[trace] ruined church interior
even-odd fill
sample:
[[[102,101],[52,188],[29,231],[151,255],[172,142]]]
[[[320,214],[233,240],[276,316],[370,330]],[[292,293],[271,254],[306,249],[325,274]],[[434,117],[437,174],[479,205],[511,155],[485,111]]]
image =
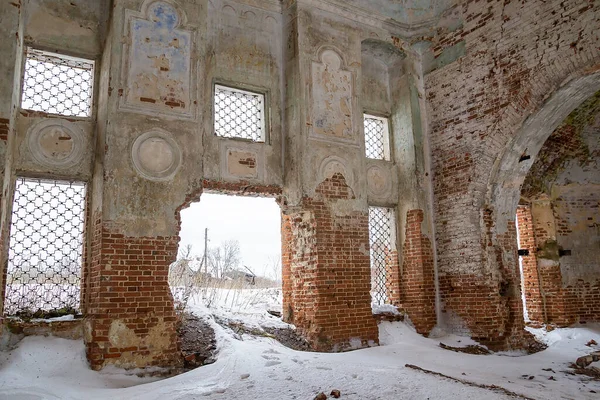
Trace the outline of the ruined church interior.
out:
[[[592,0],[4,0],[0,2],[0,267],[0,398],[114,398],[104,391],[55,392],[32,388],[12,376],[24,359],[10,355],[29,343],[59,340],[77,347],[85,374],[132,370],[157,382],[132,384],[115,398],[215,398],[254,399],[272,390],[284,399],[515,398],[595,398],[600,390],[600,2]],[[279,312],[264,316],[288,327],[313,357],[333,363],[289,394],[266,375],[252,383],[230,358],[232,349],[274,339],[229,324],[216,338],[215,363],[187,372],[181,341],[182,309],[170,277],[180,252],[182,213],[208,193],[267,198],[277,203],[281,220]],[[394,359],[387,379],[356,381],[374,366],[338,373],[360,355]],[[451,357],[448,366],[416,363],[429,355],[396,343],[399,353],[386,351],[390,338],[403,335]],[[510,379],[478,377],[475,365],[485,359],[501,360],[505,369],[536,368]],[[574,348],[567,361],[552,351],[557,336]],[[450,335],[485,353],[465,354],[463,345],[437,345]],[[289,380],[317,367],[294,358]],[[181,391],[159,392],[169,379],[180,379]],[[217,368],[236,370],[232,384],[216,375]],[[218,277],[200,269],[191,273],[216,282]],[[336,387],[317,386],[318,379],[330,380]]]

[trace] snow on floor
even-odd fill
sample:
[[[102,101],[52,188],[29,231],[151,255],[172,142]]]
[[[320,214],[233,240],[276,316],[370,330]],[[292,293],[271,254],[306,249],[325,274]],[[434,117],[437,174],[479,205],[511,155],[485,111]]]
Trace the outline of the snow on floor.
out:
[[[243,310],[221,303],[208,310],[196,297],[190,305],[191,312],[207,317],[215,330],[219,349],[217,362],[171,378],[160,380],[125,375],[115,368],[99,373],[87,369],[82,342],[54,338],[28,337],[13,351],[0,354],[0,398],[15,399],[228,399],[313,399],[317,393],[340,389],[343,399],[508,399],[508,395],[459,383],[406,368],[407,363],[469,381],[489,385],[494,384],[535,399],[600,399],[600,381],[587,381],[587,377],[567,375],[563,373],[576,358],[595,350],[585,345],[591,338],[600,344],[600,324],[560,329],[547,333],[542,330],[531,330],[550,346],[546,351],[527,356],[473,355],[443,350],[438,345],[440,341],[453,346],[472,344],[470,339],[450,335],[431,339],[420,336],[406,324],[385,322],[380,324],[380,347],[335,354],[300,352],[289,349],[269,338],[238,335],[216,323],[210,314],[215,313],[222,319],[231,317],[253,326],[286,326],[280,321],[263,311],[277,293],[260,294],[249,292],[242,295],[248,298],[254,297]],[[557,381],[548,380],[552,375]],[[550,368],[555,372],[541,370]]]

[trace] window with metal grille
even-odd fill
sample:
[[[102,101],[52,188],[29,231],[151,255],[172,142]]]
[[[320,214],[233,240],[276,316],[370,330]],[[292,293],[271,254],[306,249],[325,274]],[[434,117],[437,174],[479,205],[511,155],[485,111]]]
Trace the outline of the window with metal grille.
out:
[[[390,160],[389,132],[388,123],[388,119],[371,115],[364,114],[364,129],[365,137],[366,157],[371,159]]]
[[[219,85],[215,85],[215,98],[214,102],[215,122],[215,134],[220,137],[244,139],[256,142],[265,142],[265,126],[264,95],[239,89]]]
[[[394,225],[394,210],[390,208],[380,207],[369,207],[369,228],[370,250],[371,276],[371,296],[373,304],[380,305],[388,303],[388,270],[392,254],[392,228]]]
[[[89,117],[91,114],[94,61],[86,60],[28,48],[26,57],[23,81],[21,108],[66,116]]]
[[[17,178],[13,206],[9,245],[9,254],[5,292],[4,311],[6,315],[26,315],[45,316],[49,312],[78,313],[80,306],[80,296],[86,187],[84,183]]]

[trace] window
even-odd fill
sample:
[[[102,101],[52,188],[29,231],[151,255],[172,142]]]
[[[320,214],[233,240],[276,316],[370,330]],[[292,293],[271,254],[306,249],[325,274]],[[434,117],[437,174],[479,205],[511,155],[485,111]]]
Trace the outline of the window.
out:
[[[78,312],[80,307],[80,296],[86,187],[84,183],[17,178],[13,206],[9,245],[9,253],[4,308],[5,315],[14,315],[23,313],[43,316],[44,312],[61,310],[65,313]]]
[[[26,56],[21,104],[21,108],[66,116],[89,117],[91,112],[93,85],[93,74],[94,62],[28,48]]]
[[[380,207],[369,207],[369,229],[370,251],[371,277],[371,291],[372,303],[378,305],[389,303],[389,284],[393,259],[392,235],[395,218],[394,210],[390,208]]]
[[[364,130],[365,136],[366,158],[385,160],[390,161],[389,131],[388,124],[388,119],[371,115],[364,114]]]
[[[243,90],[223,86],[219,85],[215,85],[215,102],[214,106],[215,114],[215,134],[221,137],[243,139],[258,142],[265,142],[265,124],[264,101],[264,95]]]

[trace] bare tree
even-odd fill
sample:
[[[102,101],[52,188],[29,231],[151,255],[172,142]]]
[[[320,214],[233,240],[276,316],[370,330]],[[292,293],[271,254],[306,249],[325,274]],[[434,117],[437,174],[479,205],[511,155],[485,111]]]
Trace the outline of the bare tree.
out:
[[[190,263],[193,259],[192,252],[193,248],[191,244],[188,244],[179,250],[177,260],[170,265],[169,272],[169,282],[171,286],[184,286],[186,287],[190,284],[191,280],[192,273],[189,267]]]
[[[268,277],[281,284],[282,274],[282,270],[281,255],[271,255],[268,259],[265,270],[267,271]]]
[[[192,258],[192,254],[193,248],[192,244],[188,244],[183,247],[184,248],[179,249],[177,260],[188,260]]]
[[[208,264],[216,278],[224,278],[227,273],[237,268],[240,263],[240,248],[238,240],[226,240],[218,247],[208,249]]]

